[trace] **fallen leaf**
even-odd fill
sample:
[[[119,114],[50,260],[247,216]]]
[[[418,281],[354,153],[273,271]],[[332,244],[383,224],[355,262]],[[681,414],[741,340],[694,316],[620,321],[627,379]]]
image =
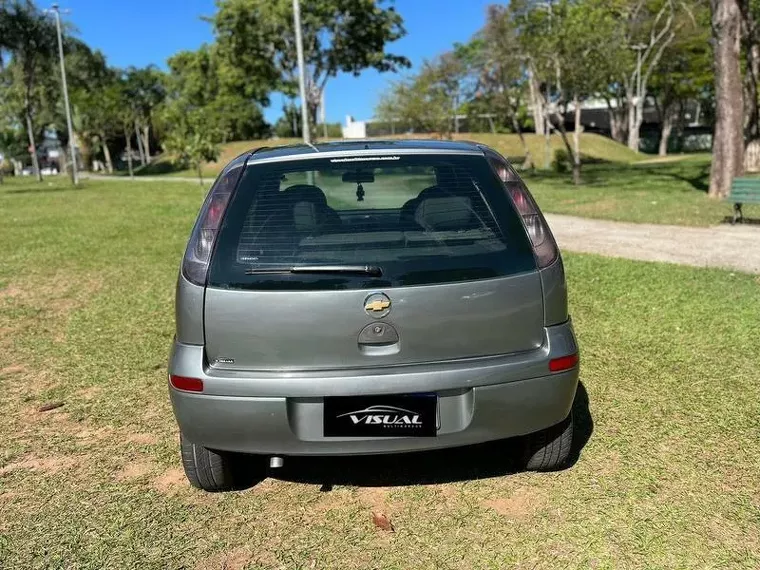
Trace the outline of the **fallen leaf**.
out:
[[[396,532],[388,516],[383,513],[372,512],[372,520],[375,526],[385,531],[390,532]]]
[[[53,402],[49,402],[42,405],[37,408],[37,412],[44,412],[56,409],[64,406],[64,402],[60,401]]]

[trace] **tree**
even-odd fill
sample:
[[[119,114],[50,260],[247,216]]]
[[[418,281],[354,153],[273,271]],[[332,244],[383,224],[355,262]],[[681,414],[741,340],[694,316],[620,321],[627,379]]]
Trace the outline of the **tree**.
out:
[[[150,138],[150,132],[154,119],[153,115],[165,97],[164,80],[164,74],[155,65],[149,65],[144,68],[129,67],[125,73],[126,86],[134,111],[134,128],[138,147],[143,163],[149,163],[151,159]]]
[[[715,198],[722,198],[728,195],[733,178],[742,172],[743,148],[743,107],[742,78],[740,65],[741,13],[739,0],[711,0],[715,82],[716,118],[713,142],[713,151],[708,196]]]
[[[54,58],[57,52],[57,36],[54,23],[32,3],[17,0],[0,5],[0,29],[2,29],[2,50],[10,54],[10,63],[2,71],[6,75],[3,97],[23,121],[26,128],[32,164],[38,180],[42,180],[37,157],[35,130],[35,118],[42,105],[43,95],[43,83],[51,79]]]
[[[525,63],[526,59],[520,43],[519,32],[512,7],[493,5],[488,8],[485,27],[478,34],[479,38],[474,45],[480,52],[481,72],[478,93],[489,101],[491,110],[506,116],[508,123],[519,138],[525,154],[523,168],[534,168],[534,162],[523,133],[519,118],[525,84],[524,78],[526,73]],[[537,102],[533,96],[534,110],[538,110]],[[543,118],[539,117],[542,127],[543,131]]]
[[[383,120],[392,121],[401,120],[411,125],[413,129],[429,132],[438,133],[442,136],[449,138],[452,130],[456,90],[452,87],[451,60],[440,56],[432,61],[425,61],[417,75],[407,77],[392,84],[390,90],[382,96],[375,112]]]
[[[213,132],[207,128],[207,121],[202,110],[197,110],[188,115],[167,134],[165,145],[165,149],[175,155],[175,160],[182,165],[191,167],[198,173],[199,185],[203,185],[202,163],[216,160],[219,155],[219,149],[216,143]]]
[[[410,66],[407,58],[386,52],[386,44],[401,38],[405,33],[401,17],[393,7],[382,7],[382,0],[312,0],[301,5],[301,17],[306,73],[306,97],[310,120],[316,125],[317,111],[327,80],[341,72],[359,75],[363,69],[371,68],[381,72],[393,71]],[[223,62],[220,80],[230,88],[262,103],[267,103],[270,91],[275,89],[294,97],[297,87],[297,61],[294,37],[292,0],[218,0],[218,12],[211,20],[214,26],[218,53]]]
[[[689,101],[698,101],[708,92],[713,81],[712,56],[709,44],[710,35],[709,26],[709,9],[705,6],[694,6],[694,21],[689,20],[679,27],[679,33],[671,44],[665,49],[659,65],[651,77],[650,92],[656,104],[661,123],[658,155],[663,156],[667,154],[668,144],[672,132],[677,123],[683,124],[686,106]]]
[[[246,97],[239,92],[232,90],[219,78],[223,75],[220,71],[222,64],[213,46],[204,45],[196,51],[184,51],[174,55],[168,61],[170,72],[166,80],[167,96],[171,100],[183,100],[184,104],[195,109],[204,109],[208,126],[221,134],[221,142],[262,138],[269,134],[269,126],[264,119],[260,106],[255,100]]]
[[[75,38],[66,37],[64,41],[65,60],[74,127],[77,134],[83,162],[86,169],[90,168],[96,146],[102,149],[109,171],[113,170],[105,132],[113,130],[113,124],[117,113],[110,102],[104,100],[108,95],[108,89],[116,79],[116,72],[108,67],[104,55],[98,50],[93,51],[83,42]],[[66,133],[64,112],[59,112],[55,119],[56,133]]]
[[[285,138],[293,137],[298,139],[301,135],[301,116],[299,111],[293,102],[282,106],[283,114],[274,125],[273,130],[278,137]]]

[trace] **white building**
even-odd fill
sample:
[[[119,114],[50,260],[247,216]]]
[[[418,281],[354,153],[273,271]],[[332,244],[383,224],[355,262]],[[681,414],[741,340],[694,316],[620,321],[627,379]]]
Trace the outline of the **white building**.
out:
[[[366,121],[355,121],[352,116],[348,115],[346,117],[346,124],[341,127],[343,139],[361,139],[366,138]]]

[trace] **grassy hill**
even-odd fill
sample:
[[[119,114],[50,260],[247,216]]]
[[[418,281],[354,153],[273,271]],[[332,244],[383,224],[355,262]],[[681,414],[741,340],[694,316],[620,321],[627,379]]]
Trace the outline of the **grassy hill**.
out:
[[[595,162],[608,162],[631,163],[647,158],[647,155],[638,154],[618,142],[596,134],[587,134],[581,135],[581,152],[586,159]],[[469,140],[489,145],[518,164],[522,162],[525,154],[518,136],[513,134],[462,133],[452,137],[456,140]],[[204,166],[203,171],[205,176],[215,175],[234,157],[246,151],[265,146],[277,146],[298,143],[300,139],[289,139],[280,139],[245,141],[236,141],[222,145],[219,159]],[[192,176],[196,174],[188,170],[178,170],[172,163],[171,156],[163,155],[154,159],[150,165],[136,169],[136,174],[141,175],[171,174],[185,176]],[[545,165],[545,139],[542,135],[528,134],[524,136],[538,169]],[[550,139],[552,151],[565,148],[558,135],[553,135]],[[384,138],[426,138],[426,135],[415,135],[414,137],[400,136]]]

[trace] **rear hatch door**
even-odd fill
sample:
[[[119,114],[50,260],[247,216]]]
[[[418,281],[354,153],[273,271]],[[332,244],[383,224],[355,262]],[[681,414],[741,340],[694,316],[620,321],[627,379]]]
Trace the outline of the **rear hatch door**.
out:
[[[221,369],[289,371],[371,367],[440,361],[514,353],[536,349],[543,341],[543,305],[540,279],[526,234],[501,185],[482,155],[430,155],[397,155],[392,161],[380,157],[355,163],[326,158],[249,165],[227,212],[212,261],[204,307],[206,352],[210,364]]]

